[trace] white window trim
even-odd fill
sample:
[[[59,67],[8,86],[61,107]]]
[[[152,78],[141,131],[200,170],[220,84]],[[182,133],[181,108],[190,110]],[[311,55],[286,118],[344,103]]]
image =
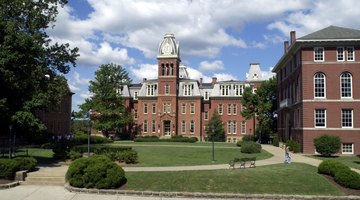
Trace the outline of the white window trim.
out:
[[[134,120],[137,120],[138,118],[138,110],[136,109],[134,109]]]
[[[351,155],[354,154],[354,144],[352,143],[342,143],[341,148],[342,155],[343,154]],[[350,152],[343,152],[343,145],[346,144],[351,144],[352,146],[352,151]]]
[[[192,136],[195,132],[195,129],[196,125],[195,127],[195,122],[196,121],[192,120],[190,122],[190,131],[189,131]],[[193,130],[191,130],[191,122],[193,122]]]
[[[152,114],[156,114],[156,104],[152,104]],[[155,112],[154,113],[154,111],[155,111]]]
[[[336,50],[337,54],[337,61],[340,62],[344,62],[345,60],[345,48],[343,47],[337,47],[337,52]],[[341,60],[340,61],[338,55],[339,57],[339,51],[338,53],[339,49],[342,49],[343,59]]]
[[[190,114],[195,114],[196,110],[195,108],[195,104],[193,103],[191,103],[190,106]],[[192,113],[192,111],[193,111],[193,112]]]
[[[170,93],[170,85],[167,84],[163,87],[165,87],[165,93],[164,91],[165,95],[169,95]]]
[[[237,115],[237,104],[233,104],[233,115]]]
[[[340,84],[340,95],[341,99],[352,99],[353,97],[353,78],[351,73],[349,72],[343,72],[342,74],[341,72],[340,78],[340,82],[339,80]],[[350,74],[351,82],[351,96],[349,97],[342,97],[342,84],[341,79],[342,81],[342,75],[344,74],[346,73]]]
[[[209,92],[205,91],[207,92],[204,92],[204,100],[209,100]]]
[[[232,104],[227,104],[227,115],[232,115],[232,108],[231,110],[232,105],[231,107]]]
[[[355,48],[351,46],[352,47],[347,47],[346,50],[346,59],[347,61],[351,61],[351,62],[355,61]],[[348,49],[351,48],[352,48],[353,52],[353,59],[351,60],[348,59]]]
[[[313,52],[313,58],[314,62],[324,62],[325,58],[325,54],[324,47],[314,47]],[[315,49],[322,49],[322,55],[323,53],[322,60],[315,60]]]
[[[227,134],[231,134],[232,130],[232,121],[227,121]]]
[[[241,134],[244,135],[246,134],[246,122],[247,121],[242,121],[241,124]],[[244,131],[245,132],[242,131],[243,129],[242,130],[243,123],[244,122],[244,128],[245,126]]]
[[[218,104],[218,113],[219,115],[223,115],[223,104]],[[220,106],[221,108],[221,113],[220,110]]]
[[[143,125],[143,132],[146,133],[148,132],[148,121],[146,120],[144,120]],[[146,125],[146,130],[145,128]]]
[[[144,114],[148,114],[148,105],[146,104],[144,104],[144,111],[143,109],[144,113]],[[145,108],[146,108],[146,109],[145,110]]]
[[[209,120],[208,111],[205,111],[204,114],[204,120],[207,121]]]
[[[134,100],[138,100],[138,92],[136,92],[138,91],[134,92],[134,97],[133,98]]]
[[[156,133],[156,121],[154,119],[151,123],[151,131],[152,133]],[[155,123],[153,123],[154,121]],[[153,130],[153,128],[154,128],[154,129]]]
[[[181,132],[182,134],[186,134],[186,122],[184,119],[181,124]],[[183,128],[184,128],[184,129],[183,130]]]
[[[182,110],[181,109],[182,114],[186,114],[186,105],[184,102],[181,106],[181,108]],[[183,109],[184,107],[185,109]]]
[[[237,133],[237,123],[234,119],[233,124],[233,128],[232,126],[233,130],[233,134],[236,135]]]
[[[354,118],[353,109],[342,109],[341,112],[341,124],[342,128],[346,129],[353,128],[354,124]],[[351,126],[343,126],[343,122],[342,124],[343,120],[343,110],[351,110]]]
[[[326,75],[322,72],[318,72],[314,74],[313,79],[313,93],[314,99],[326,99],[327,89]],[[324,97],[316,97],[315,94],[315,76],[318,74],[322,74],[324,77]]]
[[[327,126],[327,110],[326,109],[322,109],[324,110],[324,116],[325,122],[324,126],[316,126],[316,110],[323,110],[321,109],[315,109],[314,112],[314,127],[317,128],[326,128]]]

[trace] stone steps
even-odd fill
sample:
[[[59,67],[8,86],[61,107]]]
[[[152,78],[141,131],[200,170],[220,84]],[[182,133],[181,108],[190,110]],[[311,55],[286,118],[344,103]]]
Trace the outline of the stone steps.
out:
[[[59,185],[63,186],[65,183],[65,176],[67,168],[39,168],[39,170],[37,171],[32,172],[28,173],[26,178],[24,182],[22,182],[22,184],[27,185]]]

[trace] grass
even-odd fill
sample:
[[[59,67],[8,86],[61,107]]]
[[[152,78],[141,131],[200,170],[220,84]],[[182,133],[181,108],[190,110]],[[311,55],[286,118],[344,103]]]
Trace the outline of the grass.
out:
[[[139,162],[138,166],[180,166],[203,165],[212,164],[212,150],[211,143],[175,143],[153,142],[140,143],[128,142],[117,142],[110,145],[132,146],[134,150],[138,151]],[[253,154],[248,154],[240,153],[240,148],[235,146],[235,144],[223,143],[215,143],[215,164],[222,164],[227,163],[235,157],[255,157],[260,160],[272,157],[273,155],[263,150],[261,153]]]
[[[16,157],[20,157],[29,156],[34,157],[38,162],[38,164],[49,164],[56,163],[56,161],[53,157],[53,152],[51,149],[33,148],[20,148],[16,150]],[[4,158],[8,158],[8,154],[6,154],[5,153]],[[28,154],[26,152],[27,150]]]
[[[344,195],[344,193],[327,181],[327,179],[317,173],[317,168],[309,165],[297,163],[293,163],[289,165],[280,164],[258,167],[251,169],[220,170],[204,171],[188,171],[166,172],[127,172],[126,176],[128,180],[127,185],[127,189],[141,191],[186,192],[201,192],[230,193],[259,194],[316,195],[326,195],[333,196]]]
[[[342,162],[346,165],[352,168],[359,169],[360,171],[360,157],[358,156],[342,155],[344,156],[336,156],[326,157],[318,155],[311,155],[310,157],[317,159],[324,160],[336,160]]]

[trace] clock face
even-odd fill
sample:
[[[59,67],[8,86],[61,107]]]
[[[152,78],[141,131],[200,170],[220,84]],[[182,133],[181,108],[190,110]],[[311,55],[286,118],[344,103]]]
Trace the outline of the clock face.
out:
[[[162,50],[163,54],[171,54],[172,50],[171,44],[170,46],[168,43],[166,44],[162,47]]]

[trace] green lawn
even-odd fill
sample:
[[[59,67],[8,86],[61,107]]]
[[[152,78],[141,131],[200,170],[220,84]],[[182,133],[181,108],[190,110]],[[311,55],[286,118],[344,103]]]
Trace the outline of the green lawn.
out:
[[[325,157],[317,155],[313,155],[309,157],[311,157],[316,159],[325,160],[337,160],[344,163],[346,165],[352,168],[359,169],[360,171],[360,157],[356,156],[345,155],[341,156],[337,156]]]
[[[50,164],[58,162],[51,156],[53,156],[53,152],[51,149],[33,148],[18,148],[20,149],[16,149],[16,157],[30,156],[35,158],[38,162],[38,164]],[[8,158],[8,154],[6,154],[5,153],[4,158]],[[27,151],[28,153],[25,152]]]
[[[139,162],[138,166],[179,166],[202,165],[212,164],[212,150],[211,143],[169,143],[157,142],[153,143],[149,142],[144,143],[124,142],[116,142],[110,145],[131,146],[138,152]],[[259,160],[269,158],[273,155],[263,150],[262,153],[256,154],[246,154],[240,153],[240,148],[235,146],[235,144],[227,143],[215,143],[215,164],[222,164],[227,163],[235,157],[255,157]]]
[[[131,190],[146,191],[153,191],[178,192],[183,191],[190,192],[241,193],[264,194],[279,194],[318,195],[344,195],[344,193],[327,181],[327,179],[317,173],[317,168],[309,165],[297,163],[293,163],[289,165],[281,164],[258,167],[254,168],[204,171],[189,171],[167,172],[127,172],[126,176],[128,180],[127,185],[127,189]]]

